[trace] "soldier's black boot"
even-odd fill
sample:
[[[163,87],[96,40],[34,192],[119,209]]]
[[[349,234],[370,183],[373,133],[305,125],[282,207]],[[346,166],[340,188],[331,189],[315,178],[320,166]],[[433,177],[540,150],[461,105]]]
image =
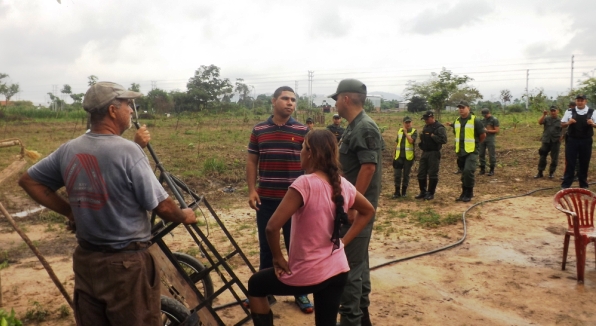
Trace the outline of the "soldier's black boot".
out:
[[[253,320],[253,324],[256,326],[273,326],[273,315],[271,309],[268,314],[263,314],[251,313],[251,316]]]
[[[459,169],[455,172],[453,173],[456,174],[461,174],[462,172],[462,170],[458,168]]]
[[[429,185],[428,190],[425,197],[423,198],[426,200],[430,200],[434,199],[434,196],[436,188],[438,183],[438,179],[429,179]]]
[[[421,199],[425,198],[426,194],[427,179],[418,179],[419,184],[420,192],[417,196],[413,197],[416,199]]]
[[[455,201],[462,201],[463,196],[464,197],[466,189],[466,187],[462,186],[462,191],[459,197],[456,198]]]
[[[486,175],[488,176],[492,176],[494,175],[494,171],[495,167],[493,166],[491,166],[488,174]]]
[[[464,195],[462,198],[462,202],[467,202],[471,201],[471,200],[473,196],[473,187],[466,187],[464,191]]]
[[[540,170],[538,172],[534,177],[535,179],[538,178],[543,178],[543,172],[544,171]]]
[[[554,174],[555,170],[549,170],[549,176],[547,176],[551,179],[554,178]]]
[[[401,192],[401,196],[404,197],[406,197],[407,186],[402,186]]]
[[[395,199],[401,197],[401,195],[399,190],[399,186],[395,186],[395,191],[392,197],[392,199]]]
[[[484,175],[485,173],[485,166],[480,166],[479,175]]]
[[[368,306],[367,308],[361,308],[363,315],[361,318],[361,326],[372,326],[371,320],[370,319],[370,315],[368,310]]]

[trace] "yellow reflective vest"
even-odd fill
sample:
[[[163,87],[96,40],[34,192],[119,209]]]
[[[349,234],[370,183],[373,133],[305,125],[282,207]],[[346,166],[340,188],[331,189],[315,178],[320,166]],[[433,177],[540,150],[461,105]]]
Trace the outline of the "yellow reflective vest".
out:
[[[414,159],[414,144],[410,144],[406,138],[404,148],[406,155],[406,160],[410,161]],[[398,132],[398,139],[396,143],[396,148],[394,160],[398,160],[400,153],[400,145],[402,141],[403,137],[403,128],[400,128]],[[417,130],[413,128],[412,127],[411,132],[408,132],[408,135],[412,136],[412,134]]]
[[[474,124],[476,117],[473,115],[471,115],[470,118],[464,127],[464,149],[466,153],[473,153],[475,150],[475,143],[476,145],[475,136]],[[460,136],[461,128],[460,117],[458,117],[453,125],[455,130],[455,152],[458,153],[460,152]]]

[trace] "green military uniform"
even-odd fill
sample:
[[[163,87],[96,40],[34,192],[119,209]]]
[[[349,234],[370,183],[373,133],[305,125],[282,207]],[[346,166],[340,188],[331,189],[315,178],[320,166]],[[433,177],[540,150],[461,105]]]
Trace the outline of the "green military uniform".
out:
[[[419,161],[419,167],[417,177],[420,189],[420,194],[414,198],[419,199],[433,199],[438,182],[439,168],[441,156],[440,150],[447,141],[447,133],[445,127],[437,121],[432,124],[426,124],[422,130],[420,137],[419,147],[423,152]],[[427,177],[428,179],[428,188],[427,185]]]
[[[355,185],[362,164],[373,163],[376,167],[373,177],[364,195],[376,210],[381,189],[382,165],[382,151],[385,145],[377,124],[362,110],[347,127],[339,144],[340,161],[345,178],[351,183]],[[363,315],[361,309],[367,309],[370,303],[369,296],[371,290],[368,260],[368,249],[374,221],[374,216],[357,237],[344,248],[350,266],[350,270],[344,291],[341,298],[339,312],[341,316],[339,321],[343,325],[360,325],[360,320]],[[351,225],[343,225],[341,231],[342,237]]]
[[[475,178],[474,174],[478,163],[479,141],[480,135],[485,133],[484,126],[480,120],[470,113],[466,119],[458,117],[454,124],[455,142],[458,168],[462,171],[461,182],[462,180],[462,195],[456,200],[470,201],[473,196],[473,188],[475,184]],[[472,135],[473,139],[466,139],[466,129],[473,129]],[[465,127],[469,124],[473,124],[473,127],[469,126]]]
[[[541,141],[542,143],[539,153],[540,157],[538,167],[539,175],[542,176],[542,172],[545,170],[547,163],[547,156],[550,152],[551,161],[549,169],[549,177],[552,178],[557,166],[558,162],[560,147],[561,144],[560,139],[562,133],[561,118],[554,118],[550,116],[546,116],[543,121],[544,128]]]
[[[395,191],[394,198],[401,196],[405,197],[409,182],[411,169],[415,160],[414,145],[417,138],[417,130],[413,128],[409,128],[406,132],[403,128],[399,128],[396,140],[396,149],[393,162],[394,174],[394,181]],[[413,144],[409,144],[408,140],[404,133],[407,132],[413,140]],[[401,185],[401,195],[399,192]],[[402,174],[403,176],[403,183],[402,180]]]
[[[480,173],[484,174],[486,163],[485,156],[486,158],[486,151],[488,148],[489,158],[489,163],[490,171],[493,172],[495,168],[496,164],[496,150],[495,146],[496,142],[496,134],[487,132],[485,140],[479,144],[479,149]],[[485,129],[489,130],[489,126],[494,129],[495,127],[499,127],[499,123],[498,119],[491,115],[490,117],[482,119],[481,121]]]
[[[326,129],[332,132],[336,138],[338,142],[339,142],[345,130],[344,128],[340,126],[336,126],[335,124],[332,124],[328,126],[327,125]]]

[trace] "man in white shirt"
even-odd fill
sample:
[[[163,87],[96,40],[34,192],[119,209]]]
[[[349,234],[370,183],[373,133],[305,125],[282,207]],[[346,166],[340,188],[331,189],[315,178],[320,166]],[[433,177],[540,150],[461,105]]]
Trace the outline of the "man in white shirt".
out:
[[[591,157],[593,139],[596,117],[594,110],[588,107],[585,95],[580,94],[576,96],[576,107],[566,112],[561,121],[561,127],[568,127],[568,133],[565,150],[565,157],[566,163],[564,177],[561,188],[570,188],[573,182],[576,160],[579,159],[579,169],[578,174],[579,186],[582,188],[588,188],[587,177],[588,169]]]

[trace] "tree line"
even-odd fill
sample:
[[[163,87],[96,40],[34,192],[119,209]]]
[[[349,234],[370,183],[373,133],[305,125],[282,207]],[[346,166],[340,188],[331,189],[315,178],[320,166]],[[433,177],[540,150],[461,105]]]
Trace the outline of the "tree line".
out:
[[[549,97],[545,94],[543,88],[537,88],[519,98],[513,99],[510,90],[506,89],[500,91],[499,101],[482,101],[483,96],[477,89],[469,84],[474,79],[466,75],[460,76],[454,74],[449,70],[443,68],[439,73],[432,72],[429,80],[421,82],[409,81],[404,91],[405,97],[409,101],[407,108],[409,112],[419,112],[431,109],[439,116],[447,106],[456,106],[461,101],[467,101],[473,109],[487,108],[493,111],[498,111],[521,112],[526,110],[526,99],[528,103],[527,109],[531,111],[545,111],[553,105],[564,111],[570,100],[574,99],[577,94],[586,94],[589,103],[596,103],[596,78],[591,78],[581,81],[578,88],[558,95]]]

